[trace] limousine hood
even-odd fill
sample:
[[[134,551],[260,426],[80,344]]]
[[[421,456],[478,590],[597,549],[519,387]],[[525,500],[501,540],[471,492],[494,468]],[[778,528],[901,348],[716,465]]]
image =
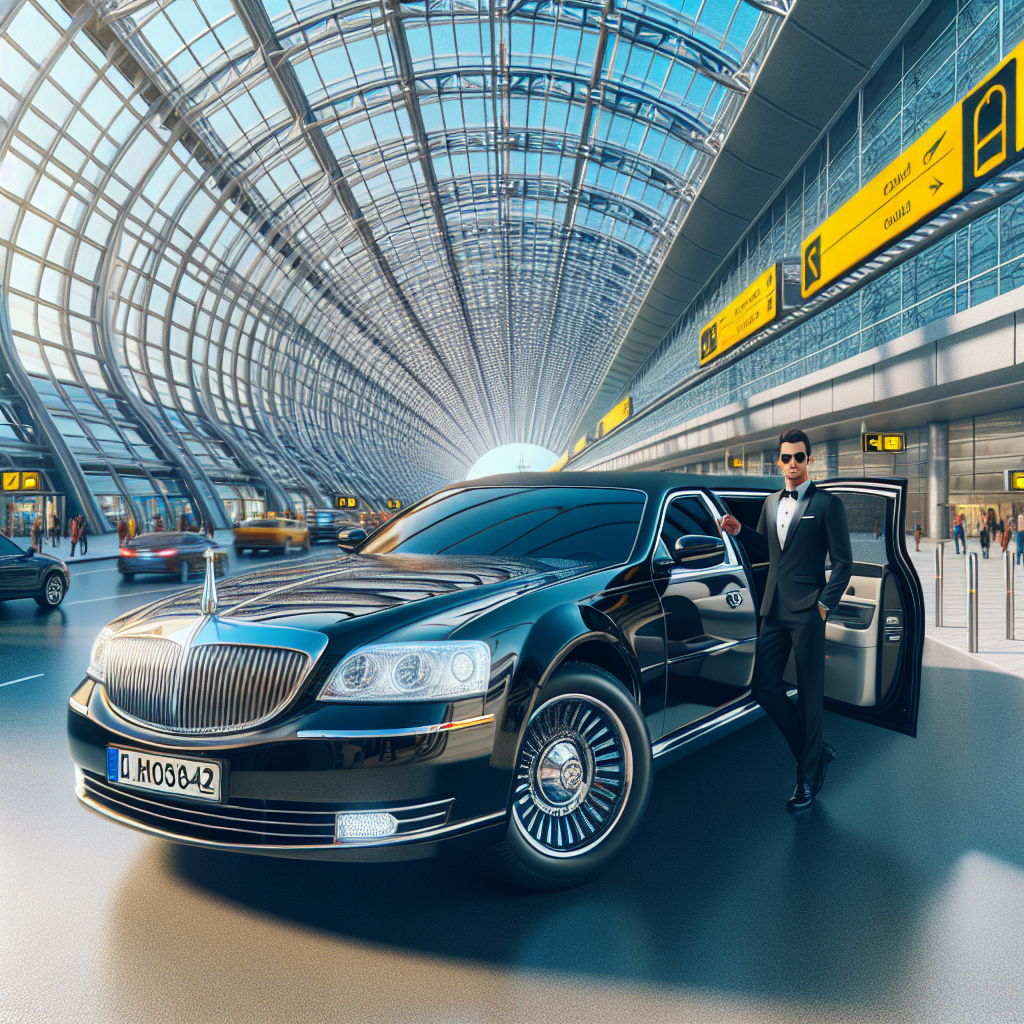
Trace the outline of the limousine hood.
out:
[[[483,596],[483,587],[500,600],[511,587],[519,592],[592,570],[593,564],[560,560],[512,559],[492,557],[455,557],[395,554],[308,559],[217,581],[218,617],[261,621],[287,619],[289,624],[317,628],[435,598],[464,594],[475,598]],[[137,610],[115,624],[119,627],[154,618],[200,615],[200,588],[186,590]]]

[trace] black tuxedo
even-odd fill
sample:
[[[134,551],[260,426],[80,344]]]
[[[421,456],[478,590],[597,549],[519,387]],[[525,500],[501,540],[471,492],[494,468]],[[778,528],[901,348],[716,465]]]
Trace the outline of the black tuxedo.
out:
[[[853,558],[843,501],[809,484],[795,511],[787,531],[785,547],[780,546],[777,529],[777,517],[782,491],[770,495],[765,501],[756,532],[744,527],[739,536],[746,546],[769,560],[769,570],[761,605],[762,625],[759,633],[752,693],[783,733],[792,750],[802,777],[813,785],[819,762],[824,681],[824,624],[818,606],[820,602],[831,614],[846,590],[852,574]],[[796,707],[787,696],[782,679],[791,650],[795,652],[798,698]],[[826,586],[825,555],[831,555],[832,573]]]

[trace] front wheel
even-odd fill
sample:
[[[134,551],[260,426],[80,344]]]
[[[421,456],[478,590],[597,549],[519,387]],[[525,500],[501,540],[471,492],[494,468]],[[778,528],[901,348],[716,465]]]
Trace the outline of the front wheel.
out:
[[[282,548],[282,555],[287,558],[290,554],[292,549],[290,538],[286,538],[284,544]]]
[[[245,551],[244,547],[236,545],[235,550],[236,555],[240,557],[244,555]]]
[[[66,590],[64,579],[59,573],[52,573],[46,578],[41,595],[36,596],[36,601],[41,607],[49,609],[58,607],[63,600]]]
[[[644,718],[633,698],[612,675],[594,666],[570,663],[554,673],[525,729],[513,775],[509,825],[503,841],[480,852],[480,862],[491,873],[523,887],[544,891],[567,889],[592,881],[626,847],[641,822],[647,806],[653,773],[650,737]]]

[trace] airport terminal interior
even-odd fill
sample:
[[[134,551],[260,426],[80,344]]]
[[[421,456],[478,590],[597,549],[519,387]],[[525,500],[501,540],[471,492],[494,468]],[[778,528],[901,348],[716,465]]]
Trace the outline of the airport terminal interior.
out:
[[[16,1022],[461,1021],[1024,1022],[1024,0],[0,0],[0,1020]],[[761,519],[795,498],[795,537],[827,536],[827,557],[794,579],[819,597],[825,662],[822,760],[811,805],[787,814],[795,758],[755,696],[787,535],[763,558],[749,539]],[[807,436],[811,488],[789,491],[792,446],[790,427]],[[791,659],[784,680],[804,722],[805,671]],[[844,512],[847,557],[826,517]]]

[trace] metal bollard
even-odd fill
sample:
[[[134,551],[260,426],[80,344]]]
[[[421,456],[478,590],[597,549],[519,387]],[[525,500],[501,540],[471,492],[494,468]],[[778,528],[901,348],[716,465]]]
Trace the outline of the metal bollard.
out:
[[[938,542],[935,549],[935,627],[942,627],[943,623],[943,577],[944,545]]]
[[[1015,640],[1015,567],[1013,555],[1008,551],[1004,553],[1004,575],[1006,595],[1006,639]]]
[[[978,626],[978,554],[970,553],[967,559],[967,644],[969,652],[977,653],[979,649]]]

